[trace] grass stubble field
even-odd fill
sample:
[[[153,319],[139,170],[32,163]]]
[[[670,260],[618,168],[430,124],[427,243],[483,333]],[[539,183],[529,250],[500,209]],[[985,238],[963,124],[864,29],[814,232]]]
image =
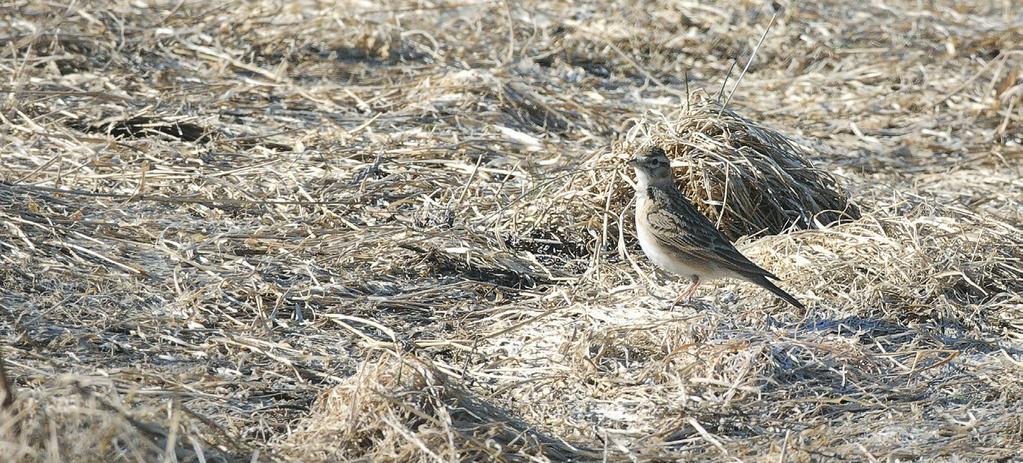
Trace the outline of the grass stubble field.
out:
[[[772,18],[772,5],[759,2],[630,1],[418,2],[125,1],[59,2],[14,0],[0,3],[0,351],[15,400],[0,405],[0,461],[672,461],[1020,461],[1023,438],[1023,11],[1012,1],[826,1],[785,4],[724,111],[720,108]],[[751,259],[783,278],[781,285],[810,307],[800,312],[752,285],[727,280],[703,287],[693,305],[666,310],[673,294],[687,283],[660,277],[642,255],[632,235],[630,150],[652,138],[672,147],[689,192]]]

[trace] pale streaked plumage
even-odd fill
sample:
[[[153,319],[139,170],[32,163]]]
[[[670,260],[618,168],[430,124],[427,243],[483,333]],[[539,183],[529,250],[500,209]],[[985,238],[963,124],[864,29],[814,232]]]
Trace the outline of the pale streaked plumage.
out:
[[[630,162],[636,171],[637,181],[636,227],[640,244],[646,255],[657,265],[668,272],[692,279],[692,284],[680,294],[675,304],[693,295],[700,282],[721,278],[737,278],[759,285],[796,307],[805,308],[801,303],[769,280],[778,278],[743,256],[719,230],[687,200],[674,183],[668,158],[660,147],[652,147]]]

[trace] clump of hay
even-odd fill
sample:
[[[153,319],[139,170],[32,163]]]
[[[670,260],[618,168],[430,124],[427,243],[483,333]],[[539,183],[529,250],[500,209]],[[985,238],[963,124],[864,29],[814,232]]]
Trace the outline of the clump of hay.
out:
[[[277,447],[283,455],[296,461],[340,461],[357,460],[406,462],[461,461],[562,461],[583,456],[593,457],[592,451],[574,447],[539,432],[527,423],[459,386],[451,376],[430,362],[413,356],[387,353],[365,363],[359,372],[339,385],[324,392],[311,412]]]
[[[703,96],[674,118],[640,122],[627,133],[625,140],[572,167],[572,173],[539,184],[514,207],[509,208],[505,221],[525,225],[525,231],[549,233],[577,247],[610,252],[617,242],[619,251],[634,231],[630,205],[634,194],[634,175],[624,162],[654,145],[661,147],[674,162],[676,182],[689,200],[731,240],[750,235],[779,234],[790,228],[809,229],[858,220],[862,215],[834,176],[810,163],[811,152],[782,134],[747,119]]]
[[[66,374],[54,380],[42,378],[41,370],[24,373],[17,370],[18,377],[27,378],[34,387],[19,389],[11,401],[2,400],[12,392],[12,382],[0,386],[0,462],[101,461],[140,461],[221,462],[246,460],[253,450],[244,443],[227,439],[206,439],[217,434],[213,421],[176,401],[159,408],[142,403],[134,391],[118,391],[114,383],[106,378]]]
[[[779,132],[762,126],[708,99],[703,99],[689,107],[674,121],[663,120],[639,124],[630,131],[620,150],[632,157],[639,150],[648,148],[650,144],[663,148],[676,166],[676,179],[685,195],[731,239],[762,233],[778,234],[791,227],[804,229],[824,227],[835,223],[859,219],[860,212],[830,173],[815,167],[809,161],[809,152]]]

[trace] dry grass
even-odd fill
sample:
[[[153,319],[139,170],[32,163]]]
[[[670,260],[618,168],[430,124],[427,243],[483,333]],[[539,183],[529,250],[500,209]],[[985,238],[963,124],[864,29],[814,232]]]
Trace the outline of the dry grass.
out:
[[[714,100],[735,57],[742,69],[773,13],[760,2],[450,2],[142,2],[114,0],[80,4],[15,1],[0,6],[0,353],[10,385],[0,388],[0,461],[664,461],[681,459],[735,461],[1013,461],[1023,442],[1023,171],[1023,17],[1005,1],[975,7],[941,2],[821,2],[793,5],[780,14],[726,110]],[[621,160],[643,143],[660,143],[678,160],[680,180],[699,206],[810,309],[800,313],[750,285],[726,281],[702,290],[696,306],[664,310],[678,283],[658,280],[630,236],[631,179]]]
[[[624,151],[633,152],[646,144],[638,140],[646,139],[662,148],[674,159],[681,160],[682,168],[677,177],[683,192],[731,239],[767,233],[778,234],[790,228],[823,228],[838,222],[860,219],[859,210],[849,199],[832,175],[814,167],[808,160],[809,152],[776,131],[759,125],[708,99],[695,104],[690,103],[677,121],[638,125],[632,131]]]

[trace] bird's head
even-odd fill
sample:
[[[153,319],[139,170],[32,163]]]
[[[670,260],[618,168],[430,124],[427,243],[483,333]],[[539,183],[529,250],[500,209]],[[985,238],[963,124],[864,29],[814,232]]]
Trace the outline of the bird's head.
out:
[[[637,182],[640,188],[644,188],[650,185],[672,184],[672,173],[669,160],[665,152],[661,147],[653,146],[644,150],[635,158],[627,162],[635,169]]]

